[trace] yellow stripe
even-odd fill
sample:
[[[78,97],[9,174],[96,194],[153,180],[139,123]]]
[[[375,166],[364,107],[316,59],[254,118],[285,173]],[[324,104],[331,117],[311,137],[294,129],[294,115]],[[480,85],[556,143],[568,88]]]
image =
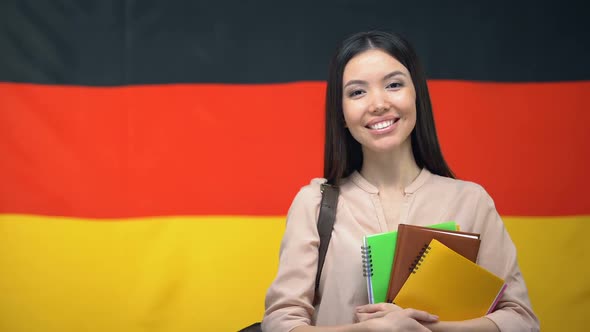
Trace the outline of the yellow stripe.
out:
[[[284,227],[284,217],[163,217],[104,221],[23,215],[0,215],[0,331],[22,332],[115,331],[234,331],[260,319],[263,313],[264,294],[276,271],[279,244]],[[507,226],[518,248],[521,267],[528,284],[534,308],[540,317],[543,331],[582,331],[588,326],[587,313],[590,309],[589,267],[585,264],[589,251],[585,244],[590,228],[590,216],[546,218],[504,218]]]
[[[112,221],[90,222],[73,219],[15,215],[0,215],[0,325],[0,331],[22,332],[113,331],[234,331],[262,318],[265,292],[276,271],[280,238],[284,228],[284,217],[267,218],[227,217],[182,217],[154,218],[122,222]]]
[[[534,310],[541,320],[541,331],[587,331],[590,324],[590,275],[590,248],[588,238],[590,234],[590,216],[578,216],[574,217],[554,217],[548,218],[536,217],[503,217],[507,228],[517,248],[519,262],[523,275],[526,280]]]

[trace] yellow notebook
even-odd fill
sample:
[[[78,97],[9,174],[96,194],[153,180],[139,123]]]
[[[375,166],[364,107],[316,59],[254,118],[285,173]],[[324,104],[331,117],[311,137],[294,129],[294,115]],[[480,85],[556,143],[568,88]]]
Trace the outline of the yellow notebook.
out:
[[[447,321],[453,321],[471,319],[481,317],[492,311],[506,286],[502,279],[457,253],[435,239],[433,239],[427,249],[421,257],[408,278],[395,298],[394,303],[404,308],[412,308],[426,311],[432,314],[438,315],[440,320]]]

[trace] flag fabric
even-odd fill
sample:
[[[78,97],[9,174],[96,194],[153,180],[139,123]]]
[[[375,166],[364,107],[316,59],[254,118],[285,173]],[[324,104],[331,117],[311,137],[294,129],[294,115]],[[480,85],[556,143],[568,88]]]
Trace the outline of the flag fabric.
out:
[[[590,120],[590,52],[585,34],[589,27],[581,3],[507,2],[445,2],[337,1],[279,3],[268,1],[90,1],[81,3],[13,0],[0,2],[0,322],[0,331],[234,331],[262,318],[265,292],[277,271],[278,249],[289,204],[300,187],[322,174],[325,83],[329,58],[340,40],[351,33],[376,29],[400,32],[414,44],[426,67],[440,142],[446,158],[459,178],[480,183],[491,194],[517,247],[521,268],[543,331],[582,331],[587,327],[590,296],[587,237],[590,232],[590,132],[586,127]]]

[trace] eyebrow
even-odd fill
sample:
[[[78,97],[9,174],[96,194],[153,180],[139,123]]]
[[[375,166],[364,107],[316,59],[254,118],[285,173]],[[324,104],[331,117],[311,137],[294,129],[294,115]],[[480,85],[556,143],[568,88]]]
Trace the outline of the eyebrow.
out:
[[[406,74],[401,71],[397,70],[396,70],[384,76],[382,80],[384,81],[396,76],[400,75],[402,76],[406,76]],[[356,84],[365,85],[367,84],[367,82],[362,80],[351,80],[346,83],[343,88],[345,88],[350,85]]]

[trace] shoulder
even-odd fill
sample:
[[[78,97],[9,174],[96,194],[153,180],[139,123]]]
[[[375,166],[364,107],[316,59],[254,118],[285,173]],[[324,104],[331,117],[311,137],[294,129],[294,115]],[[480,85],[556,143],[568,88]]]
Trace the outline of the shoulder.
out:
[[[429,189],[433,190],[446,192],[448,194],[454,194],[461,197],[477,198],[477,201],[486,202],[493,204],[491,197],[482,185],[471,181],[456,179],[432,174],[429,183]]]
[[[308,211],[312,213],[318,209],[321,202],[322,193],[321,192],[321,186],[326,180],[322,178],[313,178],[310,183],[300,188],[293,200],[291,206],[289,210],[290,215],[297,212]]]
[[[436,175],[433,174],[423,187],[424,191],[422,200],[435,200],[445,208],[450,213],[470,213],[473,218],[478,218],[483,215],[496,212],[495,203],[490,195],[483,186],[475,182],[450,178]]]
[[[287,214],[286,223],[286,230],[284,238],[287,242],[290,238],[309,239],[317,237],[317,218],[318,218],[322,195],[321,190],[321,185],[326,180],[319,178],[314,178],[306,185],[300,188],[293,200]]]
[[[499,231],[503,230],[503,225],[493,199],[483,186],[477,183],[470,181],[449,178],[433,175],[431,185],[433,188],[437,188],[437,195],[443,203],[448,214],[455,216],[460,223],[463,230],[481,233],[487,233],[492,229]],[[437,197],[429,195],[429,199]]]
[[[321,185],[327,181],[323,178],[313,178],[310,183],[300,188],[298,192],[295,197],[294,201],[312,202],[321,199]]]

